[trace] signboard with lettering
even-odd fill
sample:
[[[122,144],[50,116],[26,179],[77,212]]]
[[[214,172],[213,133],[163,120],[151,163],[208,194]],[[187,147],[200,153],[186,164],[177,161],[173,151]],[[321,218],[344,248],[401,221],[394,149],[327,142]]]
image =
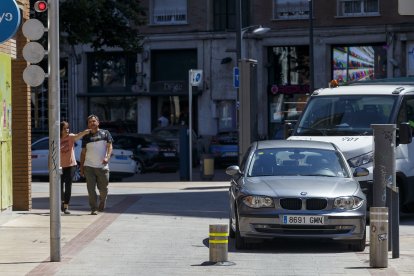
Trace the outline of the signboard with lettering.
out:
[[[0,11],[0,43],[2,43],[14,36],[20,24],[21,18],[20,12],[17,3],[13,0],[1,0]]]

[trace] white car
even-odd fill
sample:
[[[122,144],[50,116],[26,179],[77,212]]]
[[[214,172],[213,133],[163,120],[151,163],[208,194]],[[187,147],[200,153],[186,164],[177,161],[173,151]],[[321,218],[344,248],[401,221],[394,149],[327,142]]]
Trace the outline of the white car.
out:
[[[116,179],[116,180],[131,176],[137,173],[137,166],[135,161],[131,158],[133,154],[130,150],[117,149],[113,149],[111,157],[109,161],[110,172],[110,176],[112,180]],[[39,139],[32,143],[31,149],[32,153],[31,155],[32,163],[32,177],[48,177],[49,175],[48,165],[49,143],[49,137],[44,137]],[[80,160],[80,155],[82,148],[82,140],[75,141],[75,155],[78,165]],[[80,173],[78,168],[75,173],[73,180],[78,182],[81,178]]]

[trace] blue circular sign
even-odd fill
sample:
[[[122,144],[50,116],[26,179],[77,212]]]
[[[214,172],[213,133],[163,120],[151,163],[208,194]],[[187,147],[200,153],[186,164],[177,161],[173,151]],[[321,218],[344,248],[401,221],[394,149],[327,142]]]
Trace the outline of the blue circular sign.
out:
[[[21,16],[19,8],[15,0],[1,0],[0,11],[0,43],[2,43],[14,36],[20,24]]]

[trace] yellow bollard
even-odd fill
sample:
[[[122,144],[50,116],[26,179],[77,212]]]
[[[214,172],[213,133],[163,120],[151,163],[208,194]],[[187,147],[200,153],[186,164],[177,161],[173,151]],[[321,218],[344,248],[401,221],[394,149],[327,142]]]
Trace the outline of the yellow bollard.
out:
[[[203,154],[200,161],[201,161],[200,167],[201,171],[200,170],[201,176],[201,178],[204,180],[212,180],[214,176],[214,156],[210,154]]]
[[[209,248],[210,256],[209,261],[214,263],[221,262],[228,262],[228,225],[209,225]]]

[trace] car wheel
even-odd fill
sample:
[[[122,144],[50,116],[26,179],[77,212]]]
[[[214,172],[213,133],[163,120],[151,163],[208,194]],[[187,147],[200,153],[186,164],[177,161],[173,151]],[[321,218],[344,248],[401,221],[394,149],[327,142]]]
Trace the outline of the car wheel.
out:
[[[248,243],[246,243],[245,238],[242,237],[240,233],[239,226],[238,217],[236,214],[236,223],[235,240],[235,245],[236,249],[250,249],[250,247]]]
[[[235,231],[234,231],[232,226],[233,222],[232,218],[230,216],[229,221],[229,237],[234,239],[235,237]]]
[[[144,173],[144,169],[143,164],[142,162],[138,160],[139,161],[136,161],[137,166],[136,171],[137,174],[142,174]]]
[[[360,240],[355,241],[352,243],[350,245],[351,250],[355,251],[356,252],[361,252],[365,250],[366,244],[366,231],[365,229],[363,238]]]

